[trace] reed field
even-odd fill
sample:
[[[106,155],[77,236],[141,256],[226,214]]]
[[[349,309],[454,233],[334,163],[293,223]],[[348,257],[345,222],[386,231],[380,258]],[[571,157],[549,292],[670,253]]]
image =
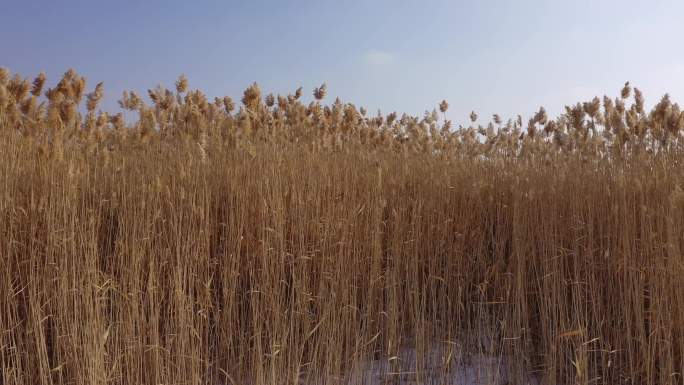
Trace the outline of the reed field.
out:
[[[646,111],[643,93],[627,84],[616,95],[569,105],[561,116],[549,117],[542,107],[531,119],[471,116],[462,126],[445,120],[446,100],[424,116],[367,113],[363,108],[329,97],[326,85],[288,95],[265,94],[255,82],[240,100],[210,99],[181,76],[173,89],[153,88],[144,96],[125,91],[119,102],[124,113],[100,112],[103,84],[89,84],[72,69],[49,89],[44,74],[29,79],[2,69],[0,77],[0,385],[123,384],[139,385],[386,384],[684,384],[684,112],[666,95]]]

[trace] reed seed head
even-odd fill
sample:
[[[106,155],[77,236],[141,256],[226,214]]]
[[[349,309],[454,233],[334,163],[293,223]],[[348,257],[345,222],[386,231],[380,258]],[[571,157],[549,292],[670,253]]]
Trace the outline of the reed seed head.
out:
[[[439,108],[440,112],[444,113],[448,110],[449,106],[448,102],[445,100],[441,100],[443,101],[439,104]]]
[[[319,101],[325,98],[327,91],[327,87],[326,83],[324,83],[319,87],[315,88],[313,92],[313,97],[314,95],[315,99]]]
[[[188,80],[185,74],[181,74],[177,80],[175,84],[176,85],[176,89],[179,94],[187,92],[188,88]]]

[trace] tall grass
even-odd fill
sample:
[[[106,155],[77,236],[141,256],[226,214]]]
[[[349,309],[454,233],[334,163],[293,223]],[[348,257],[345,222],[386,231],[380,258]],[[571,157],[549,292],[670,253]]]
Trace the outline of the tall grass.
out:
[[[240,108],[228,97],[211,101],[180,78],[176,90],[150,89],[151,106],[134,93],[125,93],[120,106],[138,113],[139,121],[127,125],[122,116],[97,112],[103,85],[86,95],[85,80],[70,70],[55,87],[43,92],[44,75],[32,82],[0,71],[0,364],[2,384],[335,384],[365,382],[362,371],[375,362],[382,380],[398,382],[402,376],[420,382],[447,382],[449,370],[479,356],[499,357],[513,384],[535,375],[543,384],[681,384],[684,367],[684,175],[682,147],[683,113],[665,97],[650,113],[643,110],[643,96],[626,86],[617,99],[598,99],[566,108],[567,112],[552,121],[542,108],[524,127],[520,118],[505,123],[496,115],[488,125],[461,127],[455,128],[435,112],[422,118],[393,114],[368,117],[364,110],[338,100],[325,106],[326,86],[317,87],[312,104],[301,103],[301,90],[286,96],[262,95],[256,83],[246,91]]]

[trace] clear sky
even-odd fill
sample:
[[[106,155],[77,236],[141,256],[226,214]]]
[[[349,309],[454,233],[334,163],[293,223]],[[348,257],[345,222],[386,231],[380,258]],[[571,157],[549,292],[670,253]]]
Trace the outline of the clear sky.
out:
[[[465,122],[472,108],[484,117],[496,112],[508,118],[519,112],[527,116],[543,104],[554,115],[566,104],[587,100],[597,94],[616,95],[626,79],[644,91],[649,105],[669,91],[675,101],[684,102],[684,22],[684,1],[500,0],[457,1],[435,0],[411,1],[305,1],[301,0],[261,1],[142,1],[4,0],[0,6],[0,65],[30,77],[44,69],[53,83],[71,66],[88,79],[90,89],[99,81],[105,81],[106,110],[117,110],[116,101],[125,89],[143,91],[160,83],[170,88],[179,74],[186,73],[193,88],[201,88],[209,97],[227,95],[237,98],[252,81],[257,81],[264,92],[288,93],[303,85],[310,100],[311,90],[325,80],[328,84],[330,102],[338,95],[343,100],[368,107],[369,111],[423,113],[445,98],[452,104],[448,116],[458,124]]]

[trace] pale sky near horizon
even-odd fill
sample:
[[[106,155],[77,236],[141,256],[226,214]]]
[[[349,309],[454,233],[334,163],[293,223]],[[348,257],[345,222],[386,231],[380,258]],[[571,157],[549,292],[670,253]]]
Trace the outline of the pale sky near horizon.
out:
[[[249,84],[256,80],[264,91],[285,94],[303,85],[309,101],[312,89],[324,81],[329,85],[328,103],[338,96],[344,101],[367,107],[371,113],[397,111],[420,115],[446,98],[451,105],[448,115],[457,124],[465,123],[471,109],[487,119],[493,112],[509,118],[517,114],[530,115],[543,104],[553,116],[565,105],[590,99],[596,95],[616,96],[625,80],[642,89],[650,106],[668,91],[675,101],[684,101],[684,50],[680,49],[684,30],[684,1],[588,1],[496,0],[462,1],[429,0],[419,1],[217,1],[3,1],[0,10],[0,65],[31,78],[43,69],[53,83],[71,66],[88,79],[90,90],[98,81],[105,81],[106,111],[118,111],[116,101],[125,89],[144,91],[160,83],[170,88],[179,74],[187,74],[192,88],[200,88],[210,97],[228,95],[238,99]]]

